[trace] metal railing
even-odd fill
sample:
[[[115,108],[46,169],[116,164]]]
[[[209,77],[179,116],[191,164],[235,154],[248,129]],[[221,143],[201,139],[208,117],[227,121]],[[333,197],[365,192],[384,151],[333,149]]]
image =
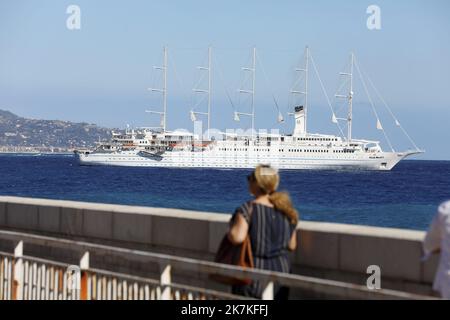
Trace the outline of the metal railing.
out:
[[[282,285],[318,293],[324,293],[346,299],[431,299],[432,297],[385,289],[371,290],[364,286],[336,281],[298,275],[255,269],[248,269],[196,259],[108,246],[78,241],[0,230],[0,240],[12,241],[15,245],[14,253],[0,252],[0,300],[19,299],[70,299],[93,300],[160,299],[164,300],[179,299],[238,299],[245,298],[225,292],[206,289],[172,282],[172,270],[202,274],[212,274],[242,278],[249,278],[260,282],[263,286],[262,299],[274,299],[274,284]],[[106,255],[123,259],[130,262],[157,263],[160,271],[158,279],[145,278],[133,275],[114,272],[113,270],[102,270],[93,268],[89,265],[90,255]],[[36,257],[23,256],[24,244],[43,246],[53,249],[60,249],[74,251],[81,257],[77,266]]]

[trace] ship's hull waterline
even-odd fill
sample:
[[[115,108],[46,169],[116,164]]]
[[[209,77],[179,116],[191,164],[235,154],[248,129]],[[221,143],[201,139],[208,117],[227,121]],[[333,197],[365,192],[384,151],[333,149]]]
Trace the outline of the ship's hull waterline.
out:
[[[341,158],[312,158],[272,157],[267,157],[261,156],[257,157],[227,156],[215,156],[194,152],[173,152],[169,155],[153,158],[145,157],[133,152],[129,152],[126,154],[121,153],[103,154],[93,154],[77,153],[78,159],[81,165],[96,165],[119,166],[146,167],[185,168],[213,168],[236,169],[251,169],[260,164],[270,164],[280,169],[290,169],[294,170],[309,169],[345,169],[382,170],[382,171],[391,170],[400,160],[413,153],[400,153],[386,152],[379,154],[369,156]]]

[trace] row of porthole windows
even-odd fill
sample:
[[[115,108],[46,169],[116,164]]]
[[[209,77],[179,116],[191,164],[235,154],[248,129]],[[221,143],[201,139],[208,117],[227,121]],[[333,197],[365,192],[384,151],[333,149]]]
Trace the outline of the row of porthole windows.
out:
[[[245,148],[219,148],[219,151],[248,151],[248,149],[247,148],[243,149]],[[269,149],[256,149],[253,151],[262,152],[268,152],[271,150]],[[282,151],[281,149],[278,151]]]
[[[192,137],[188,136],[189,137],[179,136],[165,136],[164,140],[178,140],[178,141],[182,140],[187,141],[191,141],[192,139]]]
[[[306,152],[323,153],[327,153],[330,151],[328,150],[310,150],[294,149],[290,149],[287,151],[292,152]]]
[[[328,150],[303,150],[292,149],[287,150],[290,152],[310,152],[323,153],[327,153],[330,151]],[[124,158],[115,158],[115,160],[128,160],[130,159]],[[334,150],[334,152],[338,152],[342,150]],[[109,160],[114,160],[111,158],[109,158]],[[282,151],[284,150],[279,150]]]
[[[248,149],[246,148],[219,148],[219,151],[248,151]],[[257,149],[254,151],[269,151],[269,149]]]
[[[297,138],[298,141],[338,141],[338,139],[336,138]]]
[[[192,164],[189,164],[179,163],[180,166],[181,164],[187,166],[192,166]],[[308,162],[308,160],[304,161],[299,161],[302,163]],[[213,162],[221,162],[217,160],[215,161]],[[233,166],[231,165],[223,165],[226,166]],[[242,161],[242,163],[244,163],[247,161]],[[127,160],[125,159],[118,159],[121,160]],[[114,160],[110,158],[109,158],[109,160]],[[158,165],[157,163],[156,165]]]
[[[354,150],[333,150],[333,153],[353,153],[356,151]]]
[[[304,150],[300,149],[288,149],[288,152],[299,152],[318,153],[329,153],[329,150],[320,149],[316,150],[312,150],[308,149]],[[248,151],[248,149],[246,148],[219,148],[219,151]],[[333,153],[353,153],[356,151],[354,150],[333,150]],[[255,151],[260,152],[268,152],[271,150],[267,149],[255,149]],[[277,151],[281,152],[284,152],[284,149],[280,149]]]
[[[107,159],[111,161],[114,160],[126,160],[130,161],[130,159],[122,158],[117,158],[115,159],[109,158]],[[214,158],[215,162],[220,162],[219,159],[215,159]]]
[[[293,149],[288,149],[288,152],[310,152],[323,153],[327,153],[330,151],[328,150],[311,150]],[[243,149],[235,148],[219,148],[219,151],[248,151],[248,149],[247,148]],[[255,151],[260,152],[268,152],[271,150],[267,149],[255,149]],[[281,152],[284,152],[284,149],[280,149],[277,151]]]

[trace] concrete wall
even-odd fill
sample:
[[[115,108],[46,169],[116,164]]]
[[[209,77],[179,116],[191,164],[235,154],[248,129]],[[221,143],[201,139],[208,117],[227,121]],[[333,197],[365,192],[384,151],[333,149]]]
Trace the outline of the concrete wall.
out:
[[[172,209],[141,207],[13,197],[0,197],[0,228],[16,230],[127,247],[211,260],[227,228],[230,215]],[[297,228],[298,248],[292,256],[294,273],[309,275],[361,284],[365,284],[367,277],[366,270],[368,266],[374,264],[381,267],[382,287],[424,294],[431,293],[431,284],[438,260],[437,255],[425,263],[419,261],[422,255],[421,242],[424,236],[423,232],[398,229],[379,228],[363,226],[300,221]]]

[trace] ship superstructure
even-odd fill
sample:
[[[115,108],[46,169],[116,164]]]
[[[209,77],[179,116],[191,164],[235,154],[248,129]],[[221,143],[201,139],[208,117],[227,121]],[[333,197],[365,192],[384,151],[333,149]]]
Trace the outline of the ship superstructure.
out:
[[[388,152],[382,150],[379,141],[358,139],[352,137],[353,100],[354,55],[350,56],[349,70],[340,74],[347,79],[347,92],[343,94],[338,92],[334,97],[347,100],[348,110],[346,117],[337,117],[332,108],[332,121],[339,126],[339,121],[345,121],[347,125],[347,135],[342,136],[309,133],[307,129],[308,101],[308,73],[310,66],[310,55],[309,48],[305,49],[305,64],[295,70],[304,81],[301,89],[294,85],[289,92],[295,97],[301,97],[303,103],[293,106],[294,129],[292,134],[283,134],[276,132],[255,132],[255,90],[256,48],[253,49],[252,65],[242,69],[251,74],[252,82],[250,88],[238,90],[241,94],[251,94],[251,112],[240,112],[235,110],[234,117],[238,122],[241,116],[251,116],[251,134],[240,134],[232,132],[222,132],[218,135],[210,136],[211,85],[211,47],[208,51],[208,66],[198,68],[208,73],[208,89],[194,88],[194,92],[207,95],[208,107],[207,112],[190,111],[191,120],[196,121],[198,114],[207,116],[208,129],[207,134],[191,132],[183,130],[171,131],[166,129],[167,89],[167,49],[164,47],[164,61],[162,67],[153,67],[163,72],[163,88],[150,88],[154,92],[161,93],[163,97],[163,111],[146,111],[159,116],[161,121],[159,127],[126,130],[123,134],[114,132],[111,141],[100,144],[94,151],[76,152],[81,165],[102,165],[195,168],[252,168],[261,163],[270,164],[280,169],[336,169],[341,168],[383,170],[390,170],[401,160],[410,155],[423,152],[417,148],[412,140],[415,150],[400,152],[392,150]],[[377,115],[377,128],[382,129],[380,121]],[[277,120],[284,121],[280,112]],[[396,117],[395,124],[400,125]]]

